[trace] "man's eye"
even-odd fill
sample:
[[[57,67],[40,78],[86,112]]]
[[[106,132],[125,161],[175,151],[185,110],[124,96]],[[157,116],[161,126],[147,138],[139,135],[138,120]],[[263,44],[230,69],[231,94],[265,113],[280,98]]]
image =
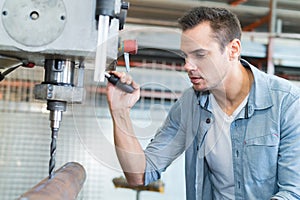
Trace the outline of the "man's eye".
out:
[[[197,57],[204,57],[206,55],[202,53],[198,53],[194,55]]]
[[[194,54],[195,58],[204,58],[205,56],[205,54]]]

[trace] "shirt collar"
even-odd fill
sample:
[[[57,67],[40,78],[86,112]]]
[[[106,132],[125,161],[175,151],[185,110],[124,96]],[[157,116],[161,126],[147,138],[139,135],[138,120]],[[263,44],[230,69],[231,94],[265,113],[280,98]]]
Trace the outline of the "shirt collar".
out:
[[[249,63],[245,60],[241,58],[241,63],[244,67],[248,68],[252,71],[254,78],[254,80],[250,91],[248,103],[249,115],[251,115],[255,108],[256,109],[264,109],[269,107],[273,105],[270,90],[268,86],[268,80],[264,74],[258,69],[254,66]],[[208,96],[210,95],[209,91],[203,92],[199,92],[195,91],[200,106],[208,110],[210,110],[209,100]]]
[[[254,80],[250,91],[249,98],[249,106],[254,108],[255,109],[264,109],[269,107],[273,105],[272,101],[271,94],[269,87],[268,80],[267,76],[257,68],[246,61],[242,59],[241,60],[241,64],[245,67],[250,68],[253,74]]]

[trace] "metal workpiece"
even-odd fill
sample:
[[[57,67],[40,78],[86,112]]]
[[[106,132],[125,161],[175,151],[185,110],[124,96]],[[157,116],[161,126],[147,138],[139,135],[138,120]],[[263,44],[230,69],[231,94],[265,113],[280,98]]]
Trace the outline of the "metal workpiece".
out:
[[[72,200],[76,199],[80,191],[81,190],[86,179],[86,172],[82,165],[78,163],[74,162],[67,163],[55,172],[54,176],[50,179],[47,177],[35,186],[19,197],[18,200]]]

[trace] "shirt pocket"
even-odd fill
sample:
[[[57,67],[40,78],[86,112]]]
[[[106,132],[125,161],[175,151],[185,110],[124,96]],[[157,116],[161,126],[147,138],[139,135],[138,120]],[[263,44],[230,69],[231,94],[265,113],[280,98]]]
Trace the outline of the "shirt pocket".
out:
[[[277,173],[278,148],[279,140],[278,134],[267,134],[269,135],[265,135],[249,139],[245,141],[245,146],[246,146],[245,150],[246,156],[246,163],[248,163],[248,167],[251,175],[256,181],[262,181],[275,177]]]

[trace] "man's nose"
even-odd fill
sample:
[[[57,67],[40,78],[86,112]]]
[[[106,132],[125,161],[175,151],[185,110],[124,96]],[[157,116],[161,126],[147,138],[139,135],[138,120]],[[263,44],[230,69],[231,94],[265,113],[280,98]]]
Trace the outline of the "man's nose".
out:
[[[194,63],[190,61],[192,60],[186,59],[185,58],[185,62],[184,67],[185,71],[190,72],[188,71],[195,70],[196,69],[196,65],[194,64],[192,64]]]

